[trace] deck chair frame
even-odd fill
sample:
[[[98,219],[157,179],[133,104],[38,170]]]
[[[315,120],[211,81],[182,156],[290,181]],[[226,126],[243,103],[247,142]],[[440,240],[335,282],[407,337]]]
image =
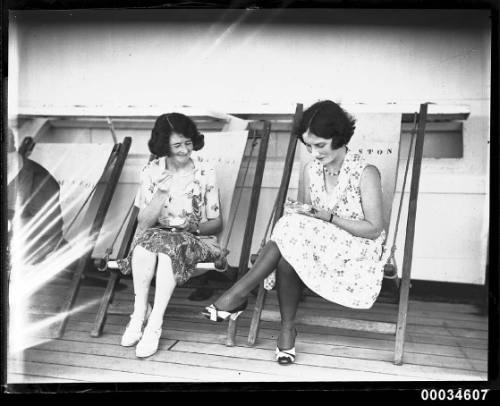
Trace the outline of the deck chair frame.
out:
[[[291,175],[291,170],[295,154],[298,129],[302,118],[303,108],[302,104],[298,104],[293,119],[290,142],[288,146],[284,167],[283,175],[278,193],[277,200],[276,212],[273,219],[273,226],[281,216],[283,211],[283,205],[285,201],[289,182]],[[238,319],[234,319],[230,318],[226,338],[226,346],[234,346],[237,328]],[[258,303],[262,303],[263,308],[266,293],[262,282],[259,287],[258,296],[256,302],[256,310]],[[248,257],[245,263],[240,263],[240,269],[244,266],[248,269],[248,262],[249,258]],[[254,328],[258,329],[258,322]],[[260,314],[262,310],[260,309],[259,320],[260,322]],[[241,277],[242,273],[237,276]]]
[[[249,135],[253,132],[260,140],[256,170],[250,198],[250,202],[240,257],[238,274],[243,267],[243,264],[247,264],[249,259],[257,208],[265,165],[271,127],[269,122],[265,121],[261,123],[257,122],[250,122],[248,127]],[[93,337],[99,337],[102,333],[106,320],[107,314],[120,314],[129,313],[129,309],[125,309],[111,306],[116,288],[121,276],[120,271],[113,269],[109,269],[110,273],[106,287],[100,302],[99,306],[90,335]],[[123,258],[128,253],[137,224],[137,217],[139,210],[134,206],[129,217],[125,220],[127,221],[123,237],[117,253],[117,258]],[[234,220],[237,210],[234,210],[228,222],[230,225]],[[232,200],[238,199],[235,192]],[[204,269],[208,269],[205,265]]]
[[[399,284],[399,295],[397,320],[394,331],[395,335],[394,364],[402,365],[406,329],[411,275],[411,268],[415,227],[418,191],[423,151],[423,147],[427,117],[427,104],[422,104],[420,108],[414,152],[412,176],[410,188],[409,204],[401,280]],[[290,142],[288,148],[285,166],[278,196],[278,202],[273,224],[282,216],[287,191],[290,179],[292,166],[297,144],[297,131],[302,115],[302,105],[298,105],[295,115]],[[265,303],[266,291],[262,282],[258,291],[248,336],[248,345],[254,346],[258,334],[261,316]],[[380,332],[388,333],[386,323],[376,323],[365,321],[359,321],[358,325],[370,324],[371,330],[380,328]],[[233,345],[236,332],[236,321],[230,320],[227,342]]]
[[[76,263],[69,286],[64,297],[62,298],[60,310],[62,317],[55,322],[51,327],[51,332],[57,339],[63,336],[70,312],[78,295],[80,286],[85,270],[91,264],[92,258],[92,252],[96,244],[99,232],[103,224],[127,156],[131,145],[131,137],[125,137],[122,143],[115,143],[109,157],[103,172],[89,201],[87,207],[97,207],[96,213],[92,216],[87,213],[84,220],[85,224],[91,224],[89,229],[90,245],[90,249],[76,261]],[[31,137],[26,137],[21,144],[19,151],[23,156],[28,156],[36,145]]]

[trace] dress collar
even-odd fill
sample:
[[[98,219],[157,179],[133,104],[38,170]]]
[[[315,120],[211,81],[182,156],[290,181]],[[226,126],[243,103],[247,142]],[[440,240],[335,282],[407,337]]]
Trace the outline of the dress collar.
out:
[[[161,157],[163,158],[159,158],[159,167],[160,167],[162,171],[166,171],[170,172],[175,175],[176,175],[180,174],[178,172],[174,172],[167,168],[167,164],[166,157]],[[193,171],[194,173],[198,172],[199,166],[198,160],[192,157],[190,158],[193,164]],[[191,173],[193,172],[188,171],[186,172],[181,174],[181,176],[186,175]]]

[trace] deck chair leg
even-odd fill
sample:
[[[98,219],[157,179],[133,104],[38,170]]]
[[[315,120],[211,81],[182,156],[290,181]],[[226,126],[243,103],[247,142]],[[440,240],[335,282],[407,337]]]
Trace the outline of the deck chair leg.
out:
[[[120,279],[120,273],[116,271],[111,271],[105,291],[101,300],[99,308],[95,319],[93,328],[90,334],[93,337],[99,337],[102,333],[103,328],[107,314],[108,308],[111,301],[112,301],[116,286]]]
[[[400,293],[398,317],[396,328],[396,333],[394,357],[394,362],[397,366],[402,364],[407,320],[409,294],[411,279],[411,270],[415,229],[420,173],[423,153],[423,149],[427,116],[427,104],[421,104],[420,109],[417,136],[415,144],[414,156],[409,201],[404,253],[404,257],[402,271],[402,277],[400,285]]]
[[[297,104],[293,120],[291,136],[290,137],[285,160],[283,174],[278,192],[275,211],[273,221],[273,226],[282,215],[284,210],[284,206],[291,176],[297,141],[298,130],[302,119],[303,109],[302,104]],[[255,305],[248,337],[248,344],[252,346],[254,345],[258,334],[261,314],[265,303],[266,292],[263,281],[259,286],[259,290]]]
[[[65,329],[68,319],[70,311],[72,308],[78,294],[87,259],[86,255],[85,257],[80,259],[77,264],[77,270],[73,274],[71,282],[66,294],[63,299],[60,311],[61,318],[59,319],[52,325],[51,330],[55,338],[60,338],[64,333]]]
[[[226,346],[230,347],[235,346],[235,340],[237,329],[237,325],[238,319],[234,320],[230,318],[229,321],[227,334],[226,341]]]
[[[262,282],[259,286],[258,294],[255,305],[250,327],[248,338],[248,344],[252,347],[255,343],[258,335],[260,324],[260,320],[266,297],[266,291]]]
[[[266,162],[271,126],[269,122],[265,121],[261,135],[261,139],[257,159],[257,163],[250,199],[247,221],[245,228],[238,270],[238,280],[248,268],[248,264],[250,257],[250,253],[252,242],[260,194],[263,176]],[[234,346],[237,327],[237,320],[230,320],[227,333],[226,346]]]
[[[400,291],[398,316],[396,330],[394,360],[394,365],[401,365],[403,360],[403,355],[406,331],[407,319],[409,297],[410,283],[410,278],[408,277],[402,279],[400,286]]]
[[[66,296],[63,301],[61,309],[61,319],[54,325],[55,333],[58,338],[62,336],[67,322],[67,319],[78,294],[82,277],[88,263],[89,263],[92,251],[95,246],[99,233],[103,224],[115,190],[121,174],[131,143],[131,137],[125,137],[122,144],[115,144],[112,154],[116,155],[116,160],[110,156],[104,172],[99,181],[100,183],[107,179],[106,185],[102,189],[102,195],[98,189],[89,204],[91,207],[94,201],[98,202],[96,213],[92,220],[89,235],[90,242],[92,247],[88,253],[81,257],[77,264],[76,272],[75,272]],[[109,164],[114,161],[114,165]]]

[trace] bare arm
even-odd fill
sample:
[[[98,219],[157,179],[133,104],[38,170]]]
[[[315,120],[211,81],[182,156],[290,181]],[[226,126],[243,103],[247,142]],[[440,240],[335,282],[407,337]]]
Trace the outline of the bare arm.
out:
[[[152,180],[147,166],[141,171],[141,182],[138,195],[137,195],[135,204],[139,207],[141,207],[137,217],[137,224],[136,235],[149,228],[156,225],[160,216],[161,210],[167,198],[172,178],[172,173],[166,170],[158,180],[158,184],[156,190],[150,200],[145,197],[147,193],[146,191],[152,186]]]
[[[309,186],[310,182],[309,173],[309,168],[312,162],[308,162],[304,167],[299,177],[298,194],[298,201],[307,204],[311,204],[310,190]]]
[[[199,224],[199,231],[200,235],[214,235],[218,233],[222,230],[222,220],[220,215],[219,217],[212,219],[210,219],[205,222]]]
[[[331,217],[331,222],[341,228],[355,236],[370,239],[376,239],[381,233],[383,229],[382,200],[382,195],[380,175],[376,167],[368,165],[363,172],[360,185],[361,193],[361,199],[364,216],[364,220],[354,220],[346,219],[333,215],[333,218],[330,212],[316,209],[312,216],[329,222]]]
[[[140,210],[137,218],[138,224],[136,233],[142,232],[142,231],[153,226],[157,223],[161,210],[166,198],[167,194],[165,190],[158,189],[154,195],[151,201],[147,206]]]

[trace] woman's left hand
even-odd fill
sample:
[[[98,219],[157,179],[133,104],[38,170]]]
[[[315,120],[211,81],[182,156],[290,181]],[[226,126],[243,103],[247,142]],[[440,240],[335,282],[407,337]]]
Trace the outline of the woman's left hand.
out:
[[[186,231],[196,235],[199,233],[199,222],[193,219],[186,219],[186,223],[184,227],[183,226],[183,231]]]
[[[199,233],[199,228],[197,224],[193,223],[189,223],[187,227],[186,226],[186,231],[187,231],[193,234],[198,235]]]
[[[331,217],[331,213],[325,210],[319,209],[313,206],[311,212],[303,212],[302,214],[315,218],[325,221],[329,222]]]

